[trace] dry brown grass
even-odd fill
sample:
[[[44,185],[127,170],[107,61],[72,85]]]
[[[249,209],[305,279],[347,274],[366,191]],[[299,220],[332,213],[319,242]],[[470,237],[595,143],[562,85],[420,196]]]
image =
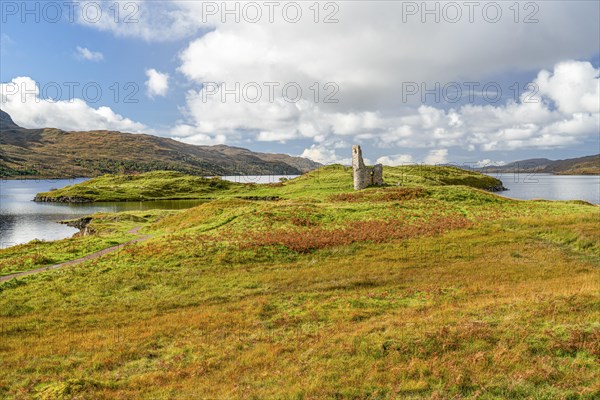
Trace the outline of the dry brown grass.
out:
[[[41,398],[124,399],[465,399],[595,399],[600,395],[598,279],[599,266],[597,216],[586,207],[548,206],[539,212],[537,203],[526,203],[517,210],[527,217],[519,218],[507,206],[493,213],[477,208],[488,220],[467,219],[458,207],[446,209],[428,201],[410,218],[399,218],[405,211],[401,206],[387,214],[398,218],[383,219],[387,205],[333,204],[338,215],[327,214],[324,205],[272,204],[237,201],[217,203],[182,212],[158,223],[173,228],[143,244],[65,271],[32,277],[4,287],[0,297],[0,397],[19,399]]]
[[[242,245],[254,247],[279,245],[300,253],[306,253],[328,247],[340,246],[363,242],[379,243],[439,234],[452,229],[464,228],[472,225],[472,221],[460,216],[454,216],[444,217],[433,217],[426,221],[417,221],[410,223],[398,220],[387,220],[357,221],[350,223],[347,227],[339,229],[329,229],[318,226],[312,226],[310,220],[296,218],[292,220],[295,226],[307,227],[307,229],[263,231],[251,233]]]
[[[330,200],[336,202],[363,202],[367,201],[372,202],[379,202],[402,201],[422,198],[428,196],[427,189],[416,187],[401,187],[399,188],[387,188],[384,190],[372,189],[364,191],[343,193],[330,196]]]

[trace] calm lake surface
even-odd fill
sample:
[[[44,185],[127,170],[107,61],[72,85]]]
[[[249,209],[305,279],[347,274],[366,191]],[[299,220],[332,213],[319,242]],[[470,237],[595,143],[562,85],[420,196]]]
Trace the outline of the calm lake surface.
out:
[[[204,201],[186,200],[139,202],[121,202],[82,204],[36,203],[31,201],[37,193],[48,191],[52,188],[60,188],[82,182],[87,179],[70,179],[66,180],[0,180],[0,249],[28,242],[34,239],[47,240],[55,240],[70,237],[79,230],[57,223],[62,220],[73,219],[98,212],[113,212],[154,209],[186,209],[200,204]],[[505,174],[491,175],[501,179],[509,191],[499,193],[507,197],[519,199],[583,200],[600,205],[600,176],[558,176],[543,174]],[[229,176],[223,178],[231,181],[245,183],[277,183],[281,177],[291,179],[296,176]]]
[[[0,249],[28,242],[34,239],[47,240],[55,240],[70,237],[79,230],[56,222],[63,220],[73,219],[98,212],[113,212],[158,209],[185,209],[201,204],[206,201],[191,200],[156,201],[144,202],[118,202],[85,204],[38,203],[31,201],[37,193],[48,191],[52,188],[60,188],[82,182],[87,179],[70,179],[66,180],[0,180]]]
[[[499,173],[490,175],[500,179],[509,190],[497,193],[503,196],[511,198],[527,200],[534,199],[561,200],[583,200],[595,204],[600,204],[600,176],[579,176],[557,175],[533,173],[529,174]]]

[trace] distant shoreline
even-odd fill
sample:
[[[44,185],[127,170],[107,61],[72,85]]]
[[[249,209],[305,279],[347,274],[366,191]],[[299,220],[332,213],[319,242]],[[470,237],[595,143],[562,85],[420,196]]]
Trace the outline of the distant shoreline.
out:
[[[558,176],[600,176],[600,173],[558,173],[538,171],[531,171],[525,170],[521,171],[507,170],[473,170],[485,174],[507,173],[514,174],[542,174]],[[5,180],[9,181],[20,180],[27,180],[36,181],[44,180],[48,181],[57,180],[67,180],[90,179],[96,178],[103,175],[98,175],[96,176],[64,177],[27,176],[4,176],[0,177],[0,181]],[[250,176],[274,176],[269,174],[267,175],[225,175],[228,176],[237,176],[241,177]],[[131,174],[123,174],[127,176]],[[194,176],[201,176],[199,175],[191,175]],[[205,175],[200,177],[206,177]]]
[[[35,181],[35,180],[39,181],[43,180],[47,181],[58,180],[70,180],[87,179],[91,179],[94,177],[53,177],[33,176],[2,176],[4,177],[0,177],[0,181],[3,180],[8,180],[12,181],[17,180],[30,180]]]
[[[557,175],[582,176],[594,176],[592,175],[600,176],[600,170],[597,172],[588,172],[584,171],[578,172],[561,172],[563,171],[555,172],[539,170],[534,170],[524,169],[520,170],[512,168],[507,169],[485,168],[481,169],[476,169],[477,172],[488,173],[510,173],[529,174],[533,173],[538,174]]]
[[[538,171],[531,171],[525,170],[521,171],[507,170],[480,170],[479,172],[487,174],[505,173],[506,174],[541,174],[557,176],[600,176],[600,173],[558,173]]]

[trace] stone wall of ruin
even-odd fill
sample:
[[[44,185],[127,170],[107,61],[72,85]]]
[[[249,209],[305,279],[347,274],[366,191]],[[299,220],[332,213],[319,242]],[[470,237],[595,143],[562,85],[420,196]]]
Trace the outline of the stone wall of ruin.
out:
[[[354,177],[354,190],[361,190],[370,186],[380,186],[384,184],[383,177],[383,166],[380,164],[370,167],[371,166],[365,166],[360,146],[354,145],[352,148],[352,162]]]

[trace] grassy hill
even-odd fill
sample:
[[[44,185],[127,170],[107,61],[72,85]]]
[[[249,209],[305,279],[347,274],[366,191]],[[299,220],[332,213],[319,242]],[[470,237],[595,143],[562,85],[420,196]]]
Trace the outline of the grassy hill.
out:
[[[177,196],[186,192],[214,199],[197,207],[179,211],[151,211],[93,215],[90,224],[92,234],[54,242],[37,242],[0,250],[0,274],[37,267],[82,256],[104,244],[129,240],[131,227],[140,226],[149,240],[67,269],[15,279],[0,284],[0,398],[186,399],[191,398],[363,399],[505,399],[596,399],[599,395],[600,333],[597,282],[600,259],[599,207],[580,202],[518,201],[481,190],[499,182],[455,168],[386,168],[383,175],[390,186],[354,192],[349,168],[333,166],[313,171],[297,179],[273,185],[246,185],[196,178],[170,172],[156,172],[135,177],[106,176],[63,190],[63,195],[82,195],[88,189],[91,200],[105,199],[122,189],[126,196]]]
[[[192,176],[177,172],[167,171],[158,171],[137,175],[107,175],[89,180],[82,183],[46,193],[39,193],[36,197],[36,201],[75,202],[125,201],[173,199],[210,199],[230,197],[318,198],[319,196],[352,191],[353,185],[352,168],[339,165],[332,165],[313,171],[295,179],[274,184],[264,185],[234,183],[215,178],[211,179]],[[450,185],[462,185],[490,191],[502,188],[502,182],[489,176],[452,167],[414,166],[384,167],[384,176],[387,184],[393,186],[414,187],[428,187]]]
[[[600,154],[593,156],[583,157],[576,159],[555,161],[546,170],[559,175],[600,175]]]
[[[299,174],[316,168],[321,165],[307,159],[280,154],[255,153],[245,149],[226,146],[194,146],[166,138],[148,135],[106,131],[68,132],[57,129],[25,129],[15,125],[9,115],[0,110],[0,176],[9,177],[21,176],[62,178],[67,177],[91,177],[109,173],[126,173],[145,172],[157,170],[173,170],[195,175],[253,175],[272,174],[276,175]]]

